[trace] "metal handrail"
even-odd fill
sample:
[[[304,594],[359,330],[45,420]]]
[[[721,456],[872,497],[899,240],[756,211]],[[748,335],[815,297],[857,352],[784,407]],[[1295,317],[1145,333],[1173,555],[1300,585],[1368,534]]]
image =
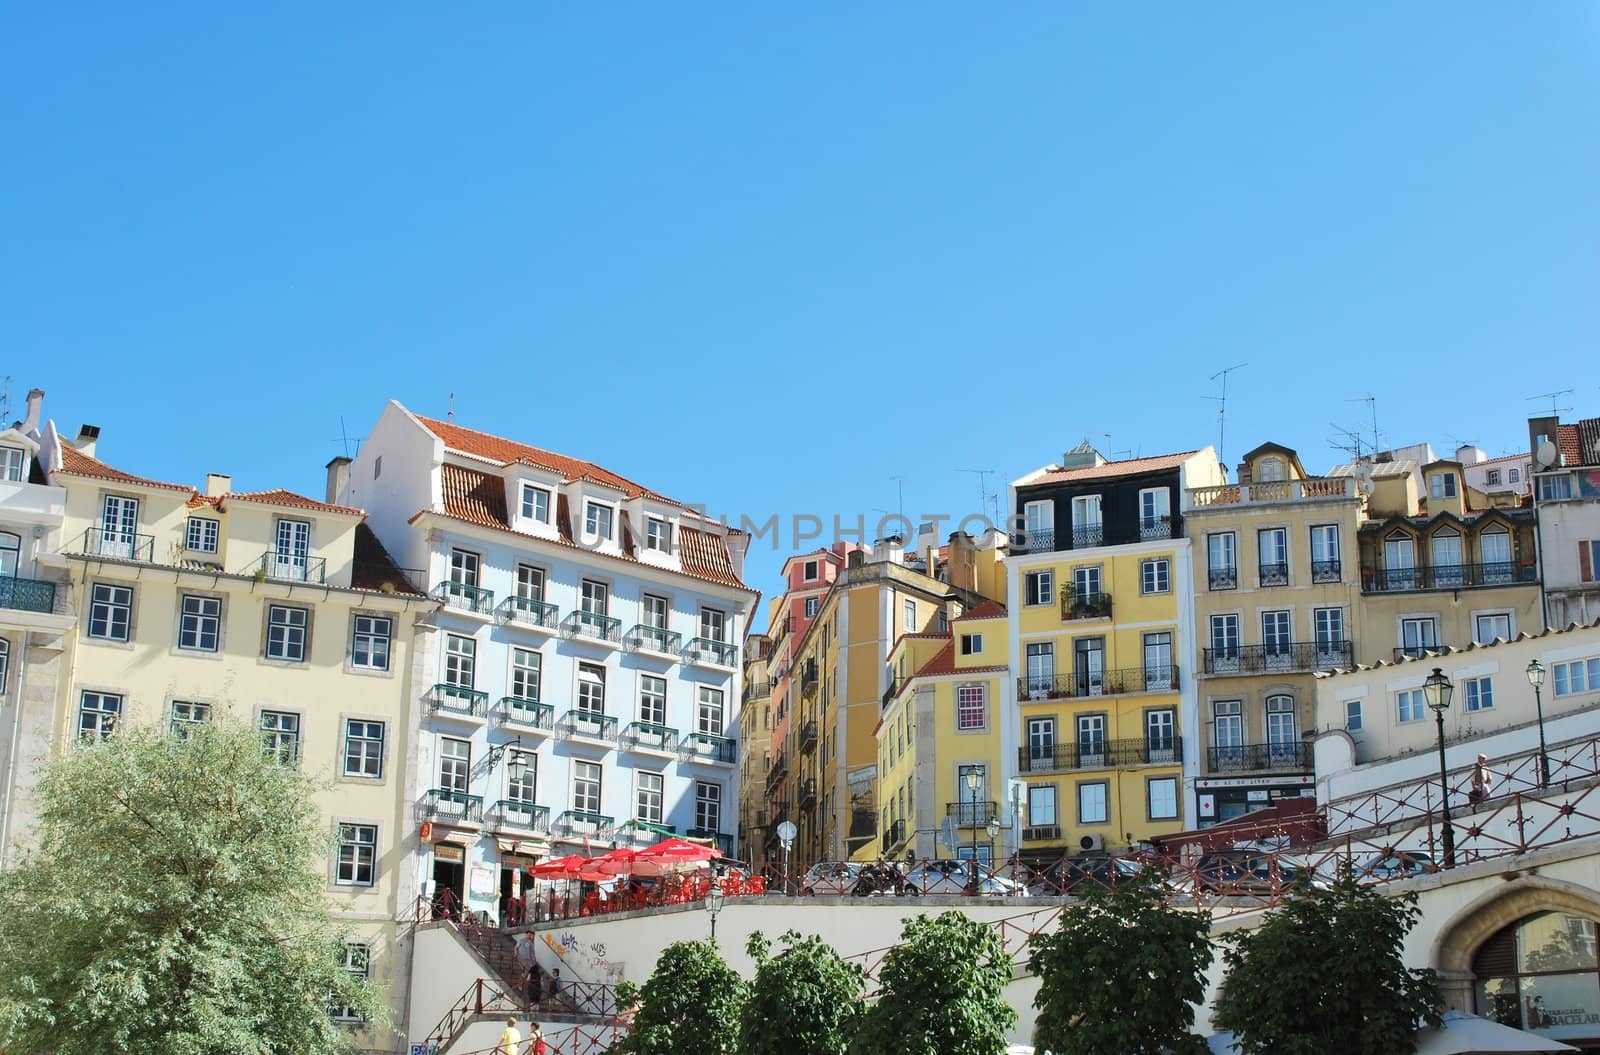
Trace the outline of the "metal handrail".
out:
[[[625,641],[629,647],[637,649],[641,648],[667,655],[677,655],[681,644],[681,633],[645,624],[637,624],[628,631]]]
[[[1095,671],[1084,671],[1052,675],[1029,675],[1017,679],[1018,699],[1023,702],[1047,699],[1068,699],[1097,697],[1146,692],[1176,692],[1179,685],[1179,673],[1177,665],[1166,665]]]
[[[1030,745],[1018,748],[1019,770],[1026,772],[1045,772],[1123,767],[1141,765],[1176,765],[1182,761],[1182,736],[1176,735],[1137,739],[1069,741],[1046,745]]]
[[[571,635],[613,643],[621,643],[621,619],[582,610],[577,610],[569,613],[563,624]]]
[[[1451,589],[1537,582],[1537,567],[1533,563],[1499,562],[1425,566],[1406,568],[1378,568],[1370,565],[1362,567],[1362,592],[1367,593],[1383,593]]]
[[[0,608],[4,608],[50,614],[54,609],[57,583],[20,577],[0,577]]]
[[[555,631],[559,623],[559,608],[555,604],[518,596],[508,596],[501,603],[496,610],[505,621],[521,625]]]
[[[1345,640],[1336,642],[1299,642],[1203,649],[1203,672],[1209,674],[1241,674],[1348,669],[1353,666],[1353,642]]]
[[[679,730],[657,723],[636,721],[631,723],[623,729],[623,740],[636,747],[668,752],[676,750],[679,737]]]
[[[501,724],[516,724],[548,732],[553,728],[554,705],[544,704],[536,700],[512,696],[505,696],[500,698],[496,705],[496,713]]]
[[[433,598],[444,603],[447,607],[479,614],[489,614],[494,608],[493,591],[451,580],[443,580],[436,585],[432,594]]]

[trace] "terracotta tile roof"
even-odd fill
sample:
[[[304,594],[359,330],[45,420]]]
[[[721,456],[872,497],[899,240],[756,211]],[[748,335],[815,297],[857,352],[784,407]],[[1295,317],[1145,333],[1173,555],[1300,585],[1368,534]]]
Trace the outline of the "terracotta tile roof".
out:
[[[497,477],[445,463],[440,470],[444,512],[451,515],[486,527],[509,528],[504,483]],[[563,527],[562,535],[571,534]],[[560,504],[564,506],[564,496]]]
[[[295,508],[311,511],[359,516],[365,516],[364,511],[356,508],[335,505],[315,500],[284,489],[281,488],[254,492],[233,492],[222,497],[222,502],[241,501]]]
[[[678,546],[683,569],[690,574],[731,586],[744,586],[735,573],[724,539],[692,527],[680,526],[678,533]]]
[[[955,621],[983,619],[1002,618],[1007,615],[1007,609],[1005,605],[995,600],[985,600],[973,609],[957,617]]]
[[[933,676],[959,674],[988,673],[1009,670],[1006,665],[995,665],[976,667],[957,667],[955,663],[954,643],[948,644],[918,670],[913,677]]]
[[[1576,425],[1579,441],[1578,459],[1575,464],[1587,466],[1600,465],[1600,418],[1583,419]]]
[[[1033,486],[1038,484],[1090,480],[1135,475],[1147,472],[1175,468],[1200,451],[1192,450],[1171,454],[1107,462],[1101,465],[1058,470],[1044,475],[1024,486]]]
[[[1583,465],[1582,447],[1579,429],[1577,425],[1558,425],[1556,440],[1562,464],[1566,466]]]
[[[63,442],[60,446],[61,464],[56,472],[77,476],[186,492],[195,492],[192,487],[135,476],[112,467],[75,449]]]
[[[352,569],[351,586],[355,589],[419,596],[425,596],[419,584],[397,566],[369,525],[362,523],[356,528]]]
[[[489,460],[502,465],[521,463],[559,473],[564,479],[583,480],[617,489],[630,498],[643,495],[675,505],[681,504],[593,463],[459,426],[453,423],[419,416],[418,420],[443,441],[448,449]]]

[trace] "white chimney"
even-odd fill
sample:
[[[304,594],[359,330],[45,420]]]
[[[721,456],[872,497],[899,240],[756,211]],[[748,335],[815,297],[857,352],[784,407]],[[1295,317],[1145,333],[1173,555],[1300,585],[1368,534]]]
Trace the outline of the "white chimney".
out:
[[[101,430],[99,426],[84,423],[80,428],[74,445],[80,452],[89,457],[95,457],[97,442]]]
[[[341,504],[341,497],[348,487],[352,460],[346,456],[336,456],[326,464],[325,501],[330,504]]]
[[[43,390],[35,388],[29,391],[26,398],[27,413],[25,419],[20,423],[19,431],[30,438],[37,439],[39,435],[38,430],[41,418],[42,402],[45,394]]]
[[[231,476],[226,474],[208,473],[206,478],[205,491],[205,496],[209,498],[216,498],[228,495],[231,490]]]

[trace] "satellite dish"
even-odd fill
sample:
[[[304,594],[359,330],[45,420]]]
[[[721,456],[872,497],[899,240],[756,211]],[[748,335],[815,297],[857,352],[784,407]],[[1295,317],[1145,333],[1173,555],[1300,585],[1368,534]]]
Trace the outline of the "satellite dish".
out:
[[[777,827],[777,833],[781,844],[786,848],[792,845],[797,835],[797,827],[790,821],[786,820],[779,823]]]
[[[1535,453],[1535,460],[1541,469],[1547,469],[1555,465],[1558,459],[1558,450],[1555,444],[1548,440],[1543,440],[1538,446]]]

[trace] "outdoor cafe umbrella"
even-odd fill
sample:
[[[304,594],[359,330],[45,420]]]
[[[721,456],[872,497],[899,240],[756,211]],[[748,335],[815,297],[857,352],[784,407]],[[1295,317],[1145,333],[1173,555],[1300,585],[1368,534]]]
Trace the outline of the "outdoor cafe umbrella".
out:
[[[579,855],[569,855],[561,858],[549,858],[528,870],[535,878],[554,879],[568,879],[576,877],[592,860]]]
[[[691,868],[723,856],[719,849],[673,837],[637,852],[636,861],[642,864],[649,864],[668,871],[667,865]]]

